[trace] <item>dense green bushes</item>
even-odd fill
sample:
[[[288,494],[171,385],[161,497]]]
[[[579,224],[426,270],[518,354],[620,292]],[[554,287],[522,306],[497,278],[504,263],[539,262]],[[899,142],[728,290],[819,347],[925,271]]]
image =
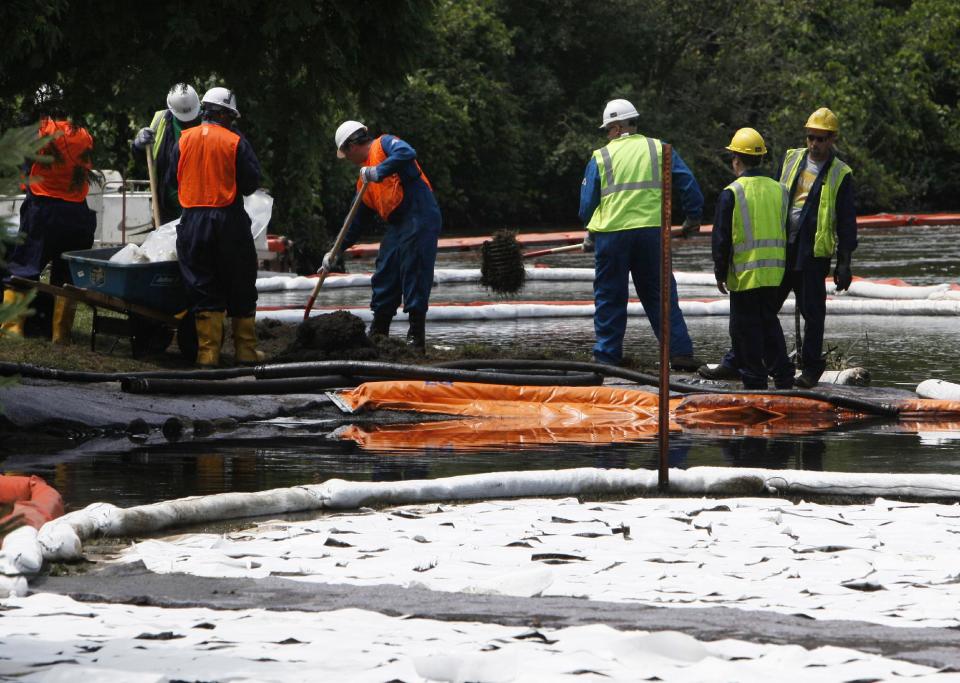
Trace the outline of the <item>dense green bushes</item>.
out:
[[[960,5],[950,0],[828,0],[773,3],[763,0],[705,3],[694,0],[632,0],[586,3],[575,0],[410,0],[388,3],[323,0],[136,6],[125,2],[13,1],[0,10],[0,37],[8,48],[0,59],[0,128],[16,120],[22,96],[48,80],[62,83],[72,110],[82,115],[98,139],[97,162],[143,176],[142,161],[130,158],[128,140],[162,103],[167,87],[178,79],[192,82],[200,89],[219,80],[238,91],[243,126],[259,153],[276,199],[276,227],[317,249],[339,223],[350,199],[352,169],[334,159],[332,135],[339,118],[361,118],[376,131],[396,132],[416,147],[440,197],[448,227],[575,223],[581,170],[592,149],[604,141],[596,126],[607,98],[631,98],[642,115],[642,132],[671,141],[700,179],[708,204],[730,177],[719,151],[737,127],[750,124],[764,133],[775,165],[786,148],[802,144],[802,124],[813,109],[828,105],[841,117],[841,152],[855,169],[861,210],[957,209],[956,177],[960,167]]]

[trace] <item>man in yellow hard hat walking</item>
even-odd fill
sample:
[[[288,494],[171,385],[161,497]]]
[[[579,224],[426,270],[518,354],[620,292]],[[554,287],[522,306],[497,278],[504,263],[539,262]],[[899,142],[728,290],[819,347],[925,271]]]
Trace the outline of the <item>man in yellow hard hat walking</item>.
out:
[[[847,290],[852,282],[851,255],[857,245],[855,194],[851,167],[837,157],[835,147],[839,131],[838,117],[829,109],[824,107],[812,112],[805,125],[807,146],[787,150],[781,167],[780,182],[789,189],[790,207],[788,224],[785,277],[778,293],[780,306],[792,290],[805,324],[799,356],[802,373],[796,380],[796,387],[810,388],[816,385],[825,368],[822,350],[826,309],[826,278],[829,274],[832,257],[836,252],[837,260],[834,276],[837,291]],[[739,360],[731,350],[717,367],[704,366],[699,370],[702,376],[714,379],[738,377]]]
[[[719,194],[712,234],[712,251],[717,287],[721,293],[730,295],[730,316],[729,329],[733,351],[738,361],[744,389],[764,390],[768,386],[767,375],[772,374],[777,389],[793,388],[794,367],[788,358],[782,329],[777,315],[782,301],[778,297],[778,291],[783,280],[786,256],[786,226],[789,204],[786,187],[763,174],[760,165],[767,152],[765,143],[759,132],[752,128],[740,128],[725,149],[731,153],[731,167],[737,178]]]

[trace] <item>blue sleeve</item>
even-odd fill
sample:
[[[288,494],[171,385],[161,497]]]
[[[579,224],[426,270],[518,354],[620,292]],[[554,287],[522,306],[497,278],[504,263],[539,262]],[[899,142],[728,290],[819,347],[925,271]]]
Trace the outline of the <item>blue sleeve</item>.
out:
[[[704,197],[694,176],[675,149],[672,150],[672,167],[673,185],[679,192],[685,218],[698,219],[702,218],[704,202]]]
[[[847,174],[842,181],[839,188],[836,202],[838,250],[850,253],[855,250],[858,245],[856,217],[855,194],[852,174]]]
[[[720,193],[716,204],[714,221],[712,229],[712,254],[715,276],[719,280],[725,280],[729,269],[732,240],[732,218],[735,200],[732,190],[726,189]]]
[[[599,170],[595,160],[592,156],[586,166],[581,187],[579,213],[580,220],[585,226],[591,219],[594,212],[599,205],[600,199],[600,185]]]
[[[259,162],[249,142],[242,135],[238,144],[236,159],[237,169],[237,186],[240,193],[244,196],[252,195],[259,187],[261,180],[261,170]]]
[[[171,187],[178,187],[179,180],[178,177],[178,172],[180,156],[180,151],[179,140],[172,147],[170,157],[170,161],[169,166],[172,184]]]
[[[399,172],[404,165],[409,163],[417,158],[415,149],[407,143],[393,135],[382,135],[382,146],[387,158],[376,167],[378,176],[381,179]]]

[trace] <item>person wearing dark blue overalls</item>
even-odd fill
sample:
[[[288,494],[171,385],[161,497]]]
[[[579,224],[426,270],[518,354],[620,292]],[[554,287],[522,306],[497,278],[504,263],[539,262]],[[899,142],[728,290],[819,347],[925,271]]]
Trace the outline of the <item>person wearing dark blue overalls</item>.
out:
[[[184,210],[177,231],[177,250],[181,274],[188,290],[195,315],[198,340],[197,364],[204,366],[219,365],[224,318],[231,317],[236,362],[246,364],[259,362],[264,356],[258,351],[255,331],[257,255],[251,231],[251,221],[244,208],[243,197],[257,191],[261,178],[260,165],[250,143],[232,127],[239,115],[235,95],[224,87],[215,87],[206,92],[202,100],[202,124],[183,132],[172,159],[178,170],[179,201]]]
[[[601,127],[606,130],[609,144],[595,152],[586,167],[581,190],[579,216],[588,231],[584,240],[584,251],[595,251],[595,343],[592,354],[597,362],[614,365],[621,362],[627,321],[628,283],[631,275],[646,316],[658,340],[660,335],[660,255],[662,196],[661,172],[662,141],[637,134],[638,112],[628,100],[619,99],[607,102]],[[684,236],[699,232],[704,200],[695,178],[675,149],[672,154],[672,182],[679,190],[685,215]],[[676,370],[692,371],[699,367],[683,315],[679,307],[676,282],[671,274],[670,313],[671,367]]]
[[[787,150],[781,168],[780,183],[789,188],[790,206],[785,276],[778,292],[779,309],[790,293],[794,292],[797,306],[804,320],[804,328],[800,357],[801,375],[794,380],[797,388],[815,387],[825,368],[823,349],[826,308],[826,279],[829,274],[832,256],[836,252],[837,260],[833,278],[838,292],[848,289],[852,280],[851,257],[858,244],[854,187],[851,168],[836,156],[834,147],[839,131],[838,119],[830,109],[820,107],[805,123],[807,147]],[[733,351],[728,351],[719,365],[700,367],[699,374],[710,379],[733,379],[739,377],[739,361]]]
[[[86,129],[68,120],[59,109],[60,89],[47,87],[38,92],[37,103],[42,111],[38,134],[41,138],[48,137],[49,141],[39,154],[50,159],[34,162],[30,167],[25,199],[21,205],[19,234],[22,240],[11,252],[6,268],[9,275],[37,281],[47,264],[51,264],[50,284],[58,286],[73,282],[69,268],[62,254],[68,251],[88,249],[93,245],[97,221],[96,215],[86,203],[92,166],[93,139]],[[53,302],[51,341],[56,344],[69,344],[77,302],[58,295]],[[3,323],[3,332],[15,336],[24,336],[24,316]],[[26,295],[8,286],[4,291],[4,304],[20,302]]]
[[[338,127],[335,136],[338,157],[347,159],[362,170],[357,185],[358,191],[365,180],[368,184],[362,203],[344,238],[343,249],[356,243],[362,232],[379,217],[386,224],[386,232],[380,243],[372,285],[371,308],[374,317],[368,332],[371,338],[387,336],[393,318],[401,302],[409,321],[407,344],[421,352],[425,350],[425,322],[433,280],[438,240],[442,223],[441,213],[429,180],[420,166],[415,149],[395,135],[384,134],[375,139],[370,136],[366,126],[356,121],[346,121]],[[331,269],[336,255],[328,251],[323,260],[324,269]]]

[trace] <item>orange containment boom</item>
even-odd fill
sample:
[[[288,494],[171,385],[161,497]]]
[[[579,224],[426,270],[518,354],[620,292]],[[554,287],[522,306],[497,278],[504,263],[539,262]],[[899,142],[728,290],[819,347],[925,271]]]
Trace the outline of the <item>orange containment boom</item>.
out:
[[[650,439],[657,435],[658,396],[647,391],[613,386],[573,387],[542,387],[449,382],[389,381],[368,383],[336,395],[336,402],[346,410],[380,409],[463,416],[459,420],[431,421],[416,425],[345,426],[338,434],[367,448],[413,450],[445,448],[455,450],[487,447],[563,443],[608,443]],[[698,394],[670,399],[670,430],[688,433],[716,433],[744,435],[811,434],[876,417],[838,406],[826,400],[785,395],[740,393],[736,394]],[[960,402],[911,398],[895,402],[902,417],[892,430],[910,432],[937,429],[940,424],[955,427],[960,420]]]
[[[64,511],[62,499],[59,493],[41,478],[36,476],[0,475],[0,504],[13,505],[12,512],[0,519],[1,523],[18,516],[22,517],[24,523],[38,529],[45,523],[62,515]]]

